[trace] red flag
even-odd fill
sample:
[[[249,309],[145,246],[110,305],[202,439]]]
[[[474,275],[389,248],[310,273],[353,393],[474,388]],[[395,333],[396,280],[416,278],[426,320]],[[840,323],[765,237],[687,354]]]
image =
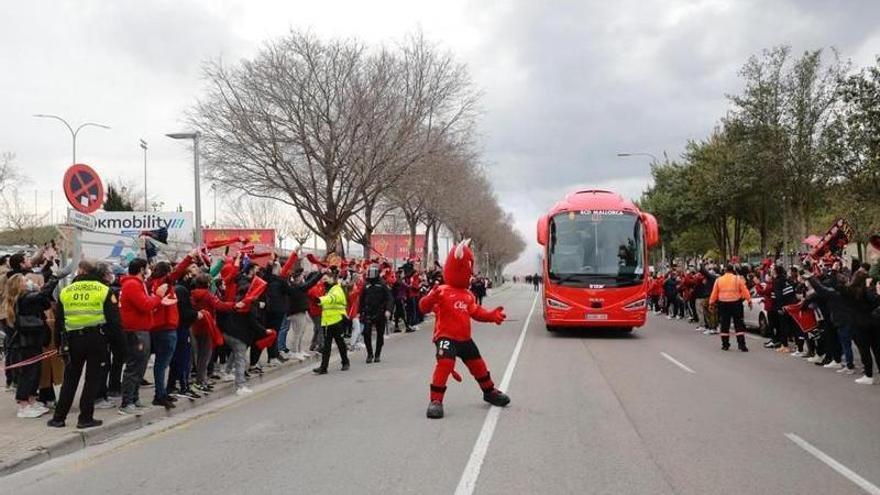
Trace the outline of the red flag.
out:
[[[277,335],[276,331],[273,329],[267,329],[265,336],[255,341],[255,346],[261,350],[267,348],[275,342]]]

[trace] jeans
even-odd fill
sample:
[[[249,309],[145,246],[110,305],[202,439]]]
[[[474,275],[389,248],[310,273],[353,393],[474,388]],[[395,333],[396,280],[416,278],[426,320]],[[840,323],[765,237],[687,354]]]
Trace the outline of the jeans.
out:
[[[189,388],[189,378],[192,367],[192,342],[189,328],[179,328],[176,332],[177,344],[171,362],[171,369],[169,379],[169,387],[173,386],[177,386],[179,390],[184,391]]]
[[[226,362],[226,373],[234,372],[234,382],[236,389],[245,385],[245,371],[247,367],[248,360],[247,345],[243,342],[225,333],[224,338],[226,344],[230,349],[232,354]]]
[[[313,335],[312,340],[310,346],[310,351],[320,351],[323,347],[323,331],[321,325],[321,315],[311,316],[312,321],[313,325]]]
[[[290,351],[287,344],[289,330],[290,326],[290,322],[288,316],[283,316],[278,326],[277,332],[276,347],[279,353],[282,352],[288,352]]]
[[[362,325],[359,317],[352,318],[352,331],[350,341],[350,345],[353,349],[361,338],[364,329],[364,325]]]
[[[172,359],[174,355],[177,341],[177,330],[160,330],[152,332],[152,345],[156,356],[153,369],[155,390],[154,399],[164,398],[167,394],[166,388],[167,382],[167,372]]]
[[[207,384],[207,378],[208,366],[214,351],[210,335],[206,332],[199,336],[194,336],[192,342],[195,351],[196,381],[200,384]]]
[[[838,326],[838,338],[843,351],[846,363],[846,367],[851,369],[854,368],[854,356],[852,348],[853,329],[851,323],[847,322],[846,324],[842,324]]]
[[[306,331],[313,323],[307,312],[293,314],[288,316],[287,319],[289,326],[289,333],[290,351],[296,354],[303,352],[303,339]]]
[[[342,321],[322,329],[325,333],[323,338],[322,359],[320,368],[325,371],[329,364],[330,355],[332,350],[332,343],[335,341],[341,357],[342,364],[345,365],[349,364],[344,338],[345,326]]]
[[[150,333],[145,331],[127,331],[124,336],[126,341],[126,359],[125,368],[123,373],[122,394],[122,407],[131,404],[136,404],[139,400],[139,388],[145,373],[149,359],[151,342]]]

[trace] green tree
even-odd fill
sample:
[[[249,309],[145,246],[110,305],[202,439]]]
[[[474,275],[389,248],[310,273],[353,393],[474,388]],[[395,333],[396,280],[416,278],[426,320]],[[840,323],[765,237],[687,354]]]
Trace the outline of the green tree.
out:
[[[102,208],[106,211],[133,211],[134,208],[130,200],[125,198],[112,184],[108,186],[105,201]]]

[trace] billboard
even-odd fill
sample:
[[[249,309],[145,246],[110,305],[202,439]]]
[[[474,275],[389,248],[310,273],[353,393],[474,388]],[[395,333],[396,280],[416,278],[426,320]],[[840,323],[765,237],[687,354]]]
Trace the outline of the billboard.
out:
[[[416,257],[421,257],[426,241],[426,236],[423,234],[416,234],[413,247],[409,234],[373,234],[371,237],[371,244],[372,254],[395,260],[402,260],[410,257],[411,245]]]
[[[193,247],[194,225],[192,212],[140,212],[130,211],[108,212],[101,211],[93,214],[95,221],[95,232],[82,232],[82,242],[83,256],[92,259],[126,263],[136,256],[143,256],[138,238],[142,231],[159,229],[163,227],[168,230],[168,245],[160,248],[159,258],[173,260],[179,259]]]
[[[239,238],[243,238],[248,241],[247,246],[254,246],[254,252],[258,253],[273,252],[275,248],[275,229],[202,229],[202,236],[203,242],[207,244],[213,242]],[[235,255],[241,248],[243,244],[235,243],[228,246],[229,255]],[[254,260],[257,264],[264,265],[270,261],[269,257],[256,257]],[[226,246],[211,250],[211,254],[221,255],[226,252]]]

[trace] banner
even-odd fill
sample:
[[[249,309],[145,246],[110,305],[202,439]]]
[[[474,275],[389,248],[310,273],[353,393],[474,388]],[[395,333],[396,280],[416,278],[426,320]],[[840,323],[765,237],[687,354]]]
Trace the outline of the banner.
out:
[[[247,244],[235,243],[228,246],[230,256],[234,255],[244,248],[245,252],[258,255],[254,258],[254,262],[264,266],[270,261],[270,257],[260,257],[260,253],[274,252],[276,240],[274,229],[202,229],[202,236],[203,242],[207,244],[216,241],[223,241],[231,239],[243,238],[247,240]],[[211,254],[221,255],[226,252],[226,247],[222,247],[211,250]]]
[[[416,234],[413,247],[411,241],[409,234],[373,234],[371,237],[371,247],[373,251],[372,256],[382,256],[389,259],[402,260],[410,257],[411,247],[415,257],[421,257],[426,241],[426,236],[423,234]]]
[[[168,230],[168,245],[160,248],[159,259],[177,260],[193,248],[194,225],[192,212],[135,212],[131,211],[109,212],[100,211],[93,214],[95,221],[95,232],[82,232],[82,242],[83,256],[92,259],[126,264],[135,257],[144,256],[140,249],[139,236],[142,231],[158,229],[164,227]]]

